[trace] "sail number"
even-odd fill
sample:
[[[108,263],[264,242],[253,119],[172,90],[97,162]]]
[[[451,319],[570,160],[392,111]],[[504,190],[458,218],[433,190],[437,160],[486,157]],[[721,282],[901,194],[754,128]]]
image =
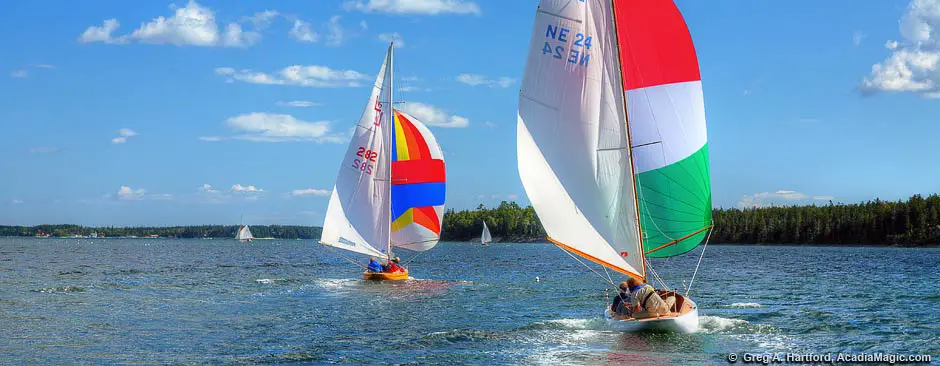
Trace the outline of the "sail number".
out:
[[[587,50],[591,50],[592,36],[587,36],[581,33],[572,33],[570,29],[559,26],[548,25],[545,36],[546,40],[542,49],[542,54],[551,56],[552,58],[564,60],[570,64],[587,67],[590,59],[590,55]],[[567,44],[571,42],[570,46]]]
[[[363,158],[361,159],[354,159],[352,166],[356,169],[366,173],[366,174],[371,175],[373,171],[373,165],[368,162],[375,162],[378,155],[378,153],[360,146],[357,151],[356,156]]]
[[[380,102],[376,99],[375,105],[374,108],[375,114],[374,125],[376,126],[380,126],[381,124],[381,120],[383,116],[382,103]]]

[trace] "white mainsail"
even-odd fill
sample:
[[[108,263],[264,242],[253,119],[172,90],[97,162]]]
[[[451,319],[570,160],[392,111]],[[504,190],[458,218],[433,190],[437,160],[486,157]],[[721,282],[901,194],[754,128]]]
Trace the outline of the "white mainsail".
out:
[[[332,192],[324,223],[320,243],[327,245],[372,256],[385,257],[389,256],[390,239],[390,156],[387,152],[392,114],[391,97],[391,71],[392,47],[390,46],[373,88],[371,95],[349,145]]]
[[[541,0],[537,13],[520,94],[517,130],[518,169],[524,188],[552,243],[619,272],[641,278],[645,277],[645,263],[638,225],[636,197],[625,111],[611,5],[609,0],[566,1]]]
[[[248,226],[249,225],[244,225],[238,232],[236,236],[236,239],[242,241],[254,239],[254,238]]]
[[[490,232],[484,220],[483,222],[483,230],[481,236],[481,243],[484,245],[492,241],[491,233]]]

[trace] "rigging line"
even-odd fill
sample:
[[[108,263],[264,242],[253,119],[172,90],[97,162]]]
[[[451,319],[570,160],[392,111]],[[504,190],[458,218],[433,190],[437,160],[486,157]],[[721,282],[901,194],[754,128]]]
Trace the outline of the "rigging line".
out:
[[[338,252],[328,245],[323,245],[332,252],[336,253],[337,254],[342,258],[346,260],[355,265],[364,269],[368,268],[367,266],[363,266],[362,264],[351,259],[342,253]]]
[[[647,264],[649,268],[651,273],[652,273],[655,280],[659,281],[660,285],[665,289],[669,289],[669,287],[654,268],[652,268],[652,265],[648,262]]]
[[[593,272],[597,275],[602,279],[607,280],[609,284],[613,287],[617,287],[613,282],[603,276],[598,272],[594,269],[586,264],[567,250],[563,248],[559,247],[560,249],[581,264]]]
[[[686,296],[687,296],[689,292],[694,281],[695,275],[696,275],[700,265],[706,249],[707,249],[707,245],[713,230],[709,230],[709,233],[705,241],[702,252],[699,259],[692,277],[690,281],[689,285],[686,289]]]
[[[428,252],[430,250],[425,250],[427,251],[421,251],[417,254],[410,258],[408,260],[403,262],[403,266],[408,264],[415,260],[415,259]]]

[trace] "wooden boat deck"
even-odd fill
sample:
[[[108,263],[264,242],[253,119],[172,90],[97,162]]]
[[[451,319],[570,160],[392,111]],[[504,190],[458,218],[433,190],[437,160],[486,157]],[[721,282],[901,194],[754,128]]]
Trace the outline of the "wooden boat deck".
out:
[[[674,318],[687,313],[695,309],[690,301],[685,301],[685,298],[677,292],[673,291],[667,291],[659,290],[657,291],[661,296],[668,295],[675,295],[676,299],[675,307],[678,311],[651,317],[635,318],[630,315],[624,315],[611,312],[610,316],[615,319],[623,321],[641,321],[639,322],[673,318]]]

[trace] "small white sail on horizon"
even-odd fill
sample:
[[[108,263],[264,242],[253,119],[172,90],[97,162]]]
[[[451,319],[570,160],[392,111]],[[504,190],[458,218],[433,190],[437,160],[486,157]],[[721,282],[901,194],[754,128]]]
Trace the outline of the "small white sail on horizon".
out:
[[[243,241],[250,241],[254,239],[254,238],[250,230],[248,225],[245,225],[239,230],[236,236],[236,240]]]
[[[488,243],[492,241],[492,237],[490,231],[487,226],[484,219],[483,224],[483,230],[481,236],[481,242],[484,247]]]

